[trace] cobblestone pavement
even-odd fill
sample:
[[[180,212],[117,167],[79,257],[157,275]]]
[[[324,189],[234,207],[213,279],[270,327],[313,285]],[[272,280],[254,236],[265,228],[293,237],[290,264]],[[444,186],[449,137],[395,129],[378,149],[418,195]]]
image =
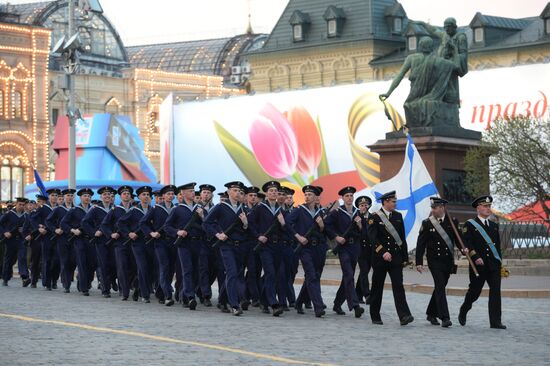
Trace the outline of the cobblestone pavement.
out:
[[[278,318],[263,314],[255,307],[240,317],[224,314],[215,308],[198,307],[194,312],[177,305],[170,308],[156,303],[122,302],[118,296],[108,299],[102,298],[98,290],[93,290],[88,298],[74,292],[64,295],[59,289],[49,292],[42,289],[21,288],[18,280],[12,280],[9,287],[0,287],[0,365],[127,365],[131,364],[240,365],[328,364],[343,365],[539,365],[550,364],[550,299],[503,299],[503,321],[508,327],[506,331],[489,329],[486,298],[480,298],[470,313],[466,327],[461,327],[456,320],[462,297],[448,297],[453,324],[449,329],[430,325],[423,314],[430,296],[416,293],[406,294],[416,321],[404,327],[400,326],[394,309],[391,291],[385,291],[382,309],[383,326],[372,325],[368,316],[356,320],[350,312],[341,317],[330,311],[336,286],[323,286],[323,298],[329,307],[325,318],[317,319],[309,309],[304,316],[291,311]]]

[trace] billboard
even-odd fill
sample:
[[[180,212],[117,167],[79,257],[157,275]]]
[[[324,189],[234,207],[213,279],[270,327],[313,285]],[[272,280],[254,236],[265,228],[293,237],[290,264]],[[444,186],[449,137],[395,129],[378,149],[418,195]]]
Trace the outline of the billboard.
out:
[[[337,199],[337,190],[346,185],[353,185],[360,191],[379,182],[379,167],[378,156],[367,148],[393,129],[384,112],[377,95],[387,91],[391,81],[378,82],[254,95],[174,105],[172,110],[171,161],[161,152],[161,157],[170,167],[175,184],[193,181],[213,184],[220,189],[226,181],[241,180],[247,184],[260,186],[266,181],[274,179],[297,190],[306,183],[324,186],[323,202]],[[460,119],[462,127],[479,131],[487,129],[496,117],[522,114],[545,118],[549,116],[547,97],[550,93],[550,65],[539,64],[471,72],[461,79],[460,89],[461,99]],[[399,122],[404,114],[401,107],[409,92],[409,84],[403,81],[389,99],[391,112]]]
[[[107,114],[97,114],[93,115],[87,115],[76,121],[76,181],[89,180],[109,181],[113,180],[149,182],[157,182],[156,171],[144,153],[144,144],[138,130],[131,122],[130,117]],[[67,116],[61,116],[56,124],[55,137],[52,147],[58,154],[55,164],[56,168],[55,174],[56,180],[63,180],[68,178],[68,120]]]

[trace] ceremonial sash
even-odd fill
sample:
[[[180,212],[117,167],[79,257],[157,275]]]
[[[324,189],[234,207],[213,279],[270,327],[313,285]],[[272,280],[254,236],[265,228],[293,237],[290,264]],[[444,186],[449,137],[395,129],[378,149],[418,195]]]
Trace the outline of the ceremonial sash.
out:
[[[490,237],[480,224],[473,219],[466,220],[473,225],[483,237],[486,243],[489,247],[490,248],[493,255],[499,262],[503,262],[502,261],[495,246]]]
[[[453,253],[454,246],[450,238],[439,222],[434,216],[429,216],[430,221],[438,233],[445,242],[451,253]]]
[[[382,211],[378,211],[375,213],[379,216],[386,228],[386,229],[394,239],[395,240],[397,245],[400,247],[402,246],[402,241],[396,229],[395,228]]]

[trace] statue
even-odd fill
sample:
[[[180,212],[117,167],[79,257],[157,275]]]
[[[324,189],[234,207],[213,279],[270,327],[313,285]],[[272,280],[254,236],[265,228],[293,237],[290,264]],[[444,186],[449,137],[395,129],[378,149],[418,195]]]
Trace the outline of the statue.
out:
[[[440,45],[437,53],[433,53],[434,43],[431,37],[422,37],[418,45],[418,52],[407,57],[401,69],[391,85],[387,93],[379,95],[382,100],[388,98],[401,81],[406,73],[410,70],[409,79],[411,83],[411,90],[404,106],[407,124],[408,128],[444,126],[460,128],[458,113],[460,102],[458,78],[463,76],[468,72],[467,57],[467,40],[465,34],[457,32],[456,20],[452,18],[447,18],[444,23],[445,31],[441,31],[423,22],[417,22],[425,27],[431,35],[440,39]]]

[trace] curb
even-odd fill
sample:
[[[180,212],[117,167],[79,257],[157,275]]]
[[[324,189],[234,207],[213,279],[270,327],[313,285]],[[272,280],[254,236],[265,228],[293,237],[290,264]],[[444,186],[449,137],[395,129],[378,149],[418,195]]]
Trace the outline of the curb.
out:
[[[550,298],[550,290],[526,289],[501,289],[501,297],[514,298]],[[415,293],[428,294],[432,294],[434,287],[431,285],[418,284],[408,283],[404,283],[403,285],[406,291]],[[467,288],[451,287],[447,287],[446,295],[453,296],[463,296],[467,293]],[[321,279],[321,285],[334,286],[340,286],[340,280],[332,279]],[[294,283],[297,284],[303,284],[305,278],[297,277]],[[483,289],[481,295],[483,297],[488,297],[489,289]],[[391,289],[391,283],[384,283],[384,289]]]

